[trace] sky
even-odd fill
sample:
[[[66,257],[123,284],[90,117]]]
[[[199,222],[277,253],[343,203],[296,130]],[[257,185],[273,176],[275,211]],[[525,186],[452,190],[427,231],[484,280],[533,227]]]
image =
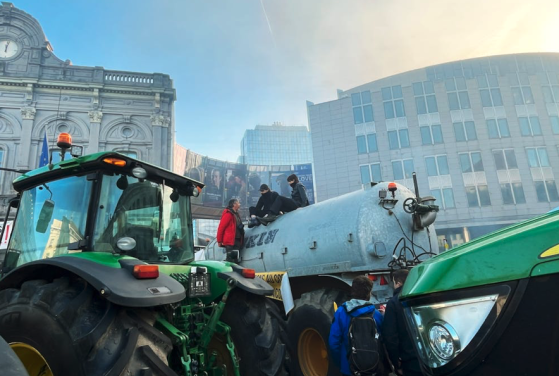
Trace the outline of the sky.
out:
[[[523,52],[559,52],[559,0],[554,0],[218,0],[20,0],[12,3],[38,19],[58,58],[71,60],[74,65],[101,66],[109,69],[170,74],[178,95],[175,108],[176,142],[197,153],[224,160],[235,161],[240,153],[240,142],[245,130],[261,124],[307,125],[306,101],[319,103],[336,99],[336,89],[346,90],[380,78],[430,65],[474,57]]]

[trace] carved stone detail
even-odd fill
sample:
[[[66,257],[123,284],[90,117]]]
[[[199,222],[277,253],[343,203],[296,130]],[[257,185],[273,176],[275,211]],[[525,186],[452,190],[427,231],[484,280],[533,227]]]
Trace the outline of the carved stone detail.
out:
[[[151,118],[150,116],[152,126],[157,126],[168,127],[170,123],[170,118],[163,115],[151,115]]]
[[[34,107],[22,107],[21,110],[22,118],[25,120],[32,120],[35,118],[36,110]]]
[[[103,113],[100,111],[89,111],[88,113],[90,120],[91,123],[99,123],[102,121]]]
[[[129,115],[123,115],[124,122],[126,123],[130,123],[131,121],[131,116]]]

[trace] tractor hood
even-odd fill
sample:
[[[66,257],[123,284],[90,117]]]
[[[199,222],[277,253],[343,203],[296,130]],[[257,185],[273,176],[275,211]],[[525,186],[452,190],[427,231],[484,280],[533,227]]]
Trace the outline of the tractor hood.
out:
[[[411,270],[401,294],[402,298],[438,292],[465,288],[527,278],[533,273],[537,273],[536,265],[544,263],[551,265],[548,261],[559,261],[559,212],[555,211],[547,214],[492,233],[446,252],[425,261]],[[521,249],[522,252],[512,252],[513,249]]]

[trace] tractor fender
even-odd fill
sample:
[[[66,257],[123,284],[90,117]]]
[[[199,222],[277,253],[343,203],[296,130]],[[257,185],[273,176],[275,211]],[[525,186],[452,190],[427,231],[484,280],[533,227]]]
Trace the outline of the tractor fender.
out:
[[[260,278],[246,278],[237,272],[233,271],[231,272],[219,272],[218,277],[227,281],[227,280],[232,279],[237,287],[250,293],[257,295],[267,296],[273,294],[273,287],[266,282]]]
[[[85,280],[105,298],[112,303],[127,307],[149,307],[179,302],[185,298],[186,294],[184,286],[166,274],[160,274],[158,278],[148,279],[137,279],[132,275],[133,265],[146,263],[136,259],[123,259],[119,260],[121,268],[110,267],[99,263],[78,257],[61,256],[54,258],[39,260],[25,264],[8,273],[0,282],[0,289],[20,286],[25,280],[41,278],[49,279],[69,272]]]

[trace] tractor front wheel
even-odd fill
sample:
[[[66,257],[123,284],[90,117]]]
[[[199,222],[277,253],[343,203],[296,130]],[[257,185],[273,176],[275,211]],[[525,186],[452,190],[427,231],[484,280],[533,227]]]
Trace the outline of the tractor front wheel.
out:
[[[286,375],[285,366],[285,346],[280,339],[280,327],[277,318],[272,316],[268,310],[265,297],[252,294],[236,288],[229,296],[221,320],[231,328],[231,338],[235,348],[236,355],[239,360],[241,376],[282,376]],[[226,366],[228,376],[233,376],[233,365],[230,355],[226,347],[226,339],[216,334],[210,343],[209,353],[217,352],[217,362]]]
[[[149,310],[137,310],[130,312],[105,300],[82,279],[66,276],[51,281],[41,280],[32,280],[24,282],[20,288],[11,288],[0,291],[0,334],[17,354],[30,375],[67,376],[95,376],[99,375],[116,376],[122,375],[135,376],[147,375],[176,376],[175,372],[167,366],[167,356],[172,349],[170,340],[152,327],[155,317]]]

